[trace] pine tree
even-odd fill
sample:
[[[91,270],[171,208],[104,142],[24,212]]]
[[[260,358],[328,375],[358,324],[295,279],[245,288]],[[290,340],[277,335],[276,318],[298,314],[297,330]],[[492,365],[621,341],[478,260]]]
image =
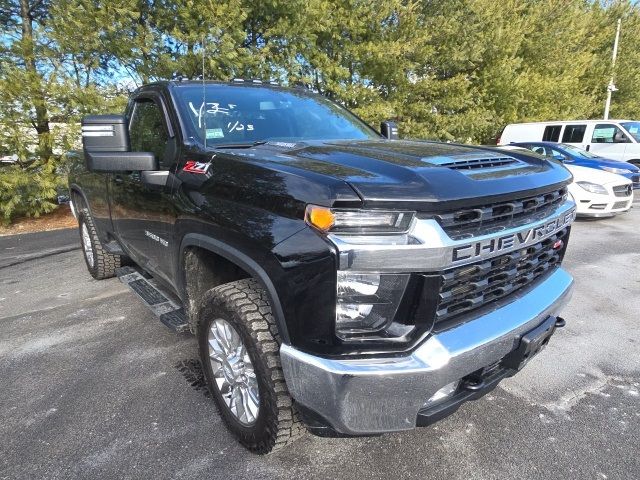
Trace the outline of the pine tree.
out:
[[[123,97],[110,85],[103,89],[97,79],[107,73],[108,65],[98,40],[101,31],[90,21],[94,19],[76,8],[65,10],[64,0],[58,3],[35,0],[1,0],[0,11],[3,19],[2,36],[5,40],[0,52],[0,150],[9,155],[17,155],[18,161],[14,165],[0,167],[0,222],[7,223],[17,216],[37,216],[55,210],[57,193],[65,189],[65,151],[78,146],[80,117],[89,112],[97,112],[116,105],[121,106]]]

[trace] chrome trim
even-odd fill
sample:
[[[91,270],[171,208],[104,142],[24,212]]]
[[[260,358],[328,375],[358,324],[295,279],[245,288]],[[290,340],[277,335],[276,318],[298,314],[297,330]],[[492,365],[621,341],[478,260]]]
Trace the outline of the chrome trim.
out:
[[[365,243],[362,236],[356,236],[329,234],[328,238],[339,250],[339,269],[344,270],[387,272],[416,272],[437,271],[487,259],[538,243],[570,224],[575,219],[576,206],[573,201],[567,200],[544,219],[521,226],[468,239],[452,240],[435,219],[414,219],[412,226],[407,239],[403,237],[403,244],[393,243],[393,236],[369,238],[369,243]]]
[[[113,125],[84,125],[80,128],[83,132],[88,131],[113,131],[114,128]]]
[[[514,294],[510,303],[472,320],[431,336],[409,355],[397,357],[381,357],[361,359],[329,359],[308,354],[283,343],[280,349],[281,361],[289,392],[296,401],[324,417],[336,431],[346,434],[368,434],[415,429],[417,414],[427,400],[446,385],[499,360],[516,347],[519,336],[535,327],[550,315],[556,315],[570,299],[573,283],[572,277],[562,269],[558,269],[535,288],[523,294]]]
[[[619,214],[625,213],[629,210],[622,211],[618,211],[606,213],[589,213],[591,212],[579,213],[577,216],[581,218],[587,217],[590,218],[610,218],[614,217]]]
[[[83,137],[104,137],[108,136],[112,137],[115,136],[114,127],[113,125],[83,125],[81,128],[81,132]]]

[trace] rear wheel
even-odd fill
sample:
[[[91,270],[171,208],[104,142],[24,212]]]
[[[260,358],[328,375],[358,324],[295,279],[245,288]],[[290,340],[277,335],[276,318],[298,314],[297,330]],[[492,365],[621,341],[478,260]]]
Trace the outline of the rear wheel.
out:
[[[254,279],[245,279],[219,286],[206,292],[198,312],[198,336],[201,360],[210,391],[228,428],[246,448],[257,453],[265,454],[286,446],[304,434],[306,430],[299,420],[286,386],[279,359],[279,337],[265,292]]]
[[[114,255],[109,253],[104,250],[96,231],[95,226],[88,209],[84,208],[78,213],[79,230],[85,261],[90,274],[96,279],[105,279],[115,276],[115,270],[121,266],[122,258],[118,255]]]

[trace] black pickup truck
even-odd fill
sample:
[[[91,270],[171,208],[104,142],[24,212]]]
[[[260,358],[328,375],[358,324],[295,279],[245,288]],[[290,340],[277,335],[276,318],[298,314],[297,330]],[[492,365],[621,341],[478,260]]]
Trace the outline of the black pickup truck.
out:
[[[228,427],[247,448],[263,454],[281,447],[308,430],[320,435],[347,436],[371,435],[426,426],[455,411],[463,402],[478,398],[524,366],[541,349],[564,320],[556,315],[570,297],[573,279],[560,267],[576,208],[566,190],[571,174],[557,163],[518,152],[433,142],[398,140],[394,123],[383,122],[380,134],[341,106],[305,89],[289,89],[253,81],[225,83],[178,81],[154,83],[140,88],[132,96],[124,115],[89,116],[82,123],[83,149],[71,170],[69,188],[89,272],[98,280],[117,275],[143,299],[168,327],[196,335],[208,386]]]

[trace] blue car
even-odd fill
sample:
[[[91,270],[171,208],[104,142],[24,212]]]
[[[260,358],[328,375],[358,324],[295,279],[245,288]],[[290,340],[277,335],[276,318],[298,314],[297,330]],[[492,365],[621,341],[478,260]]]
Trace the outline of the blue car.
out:
[[[510,145],[522,147],[544,156],[558,160],[568,164],[603,170],[612,173],[621,175],[629,179],[633,182],[634,189],[640,189],[640,168],[630,163],[626,162],[607,159],[568,144],[549,142],[519,142],[510,144]]]

